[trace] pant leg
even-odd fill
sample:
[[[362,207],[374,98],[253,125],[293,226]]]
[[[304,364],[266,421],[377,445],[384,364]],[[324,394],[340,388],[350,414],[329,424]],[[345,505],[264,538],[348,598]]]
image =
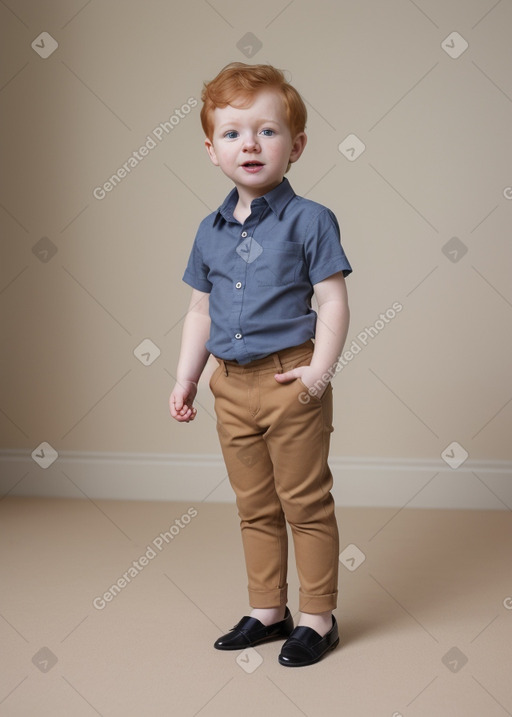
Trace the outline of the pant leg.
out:
[[[261,379],[262,402],[269,414],[265,417],[269,426],[265,438],[274,472],[275,488],[294,540],[296,564],[300,585],[299,608],[302,612],[317,613],[335,609],[337,604],[339,552],[339,540],[334,501],[331,493],[333,478],[327,462],[332,424],[332,388],[329,384],[321,398],[309,396],[300,379],[287,384],[277,384],[271,372]],[[283,370],[310,363],[312,351],[308,357],[302,356],[283,363]]]
[[[248,580],[249,604],[254,608],[268,608],[287,604],[287,568],[288,552],[286,524],[280,501],[275,490],[273,465],[263,435],[264,431],[254,418],[259,413],[258,374],[253,371],[228,371],[227,376],[221,364],[212,377],[210,387],[215,397],[215,409],[217,417],[217,428],[222,451],[231,484],[236,495]]]
[[[294,541],[296,562],[300,585],[300,611],[315,613],[335,609],[337,600],[339,539],[332,495],[332,477],[327,461],[332,423],[332,388],[329,384],[321,399],[309,397],[300,380],[278,385],[274,378],[276,370],[273,355],[268,361],[255,362],[255,366],[229,368],[227,377],[220,366],[212,378],[211,387],[215,397],[219,437],[230,480],[237,498],[249,584],[249,599],[252,607],[272,607],[286,602],[286,528],[283,512],[290,526]],[[312,348],[297,347],[278,353],[284,370],[310,363]]]

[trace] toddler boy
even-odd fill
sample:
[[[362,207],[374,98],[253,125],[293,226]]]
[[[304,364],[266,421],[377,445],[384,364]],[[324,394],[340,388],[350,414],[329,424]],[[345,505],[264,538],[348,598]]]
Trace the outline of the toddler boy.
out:
[[[170,413],[179,422],[190,422],[197,414],[193,406],[198,381],[211,352],[219,363],[209,382],[215,399],[218,435],[239,514],[252,612],[214,643],[219,650],[243,649],[270,640],[286,638],[278,660],[284,666],[305,666],[318,661],[339,642],[336,618],[339,543],[332,488],[333,478],[327,462],[332,421],[332,388],[329,380],[345,342],[349,320],[345,278],[352,270],[341,246],[337,219],[327,207],[296,195],[284,175],[300,157],[306,145],[306,108],[298,92],[286,81],[282,72],[271,66],[231,63],[203,88],[201,118],[209,158],[235,185],[220,207],[200,223],[183,280],[194,288],[184,324],[176,384],[170,397]],[[287,603],[287,522],[292,532],[299,583],[299,622],[295,628]],[[319,310],[315,312],[310,304],[313,294]]]

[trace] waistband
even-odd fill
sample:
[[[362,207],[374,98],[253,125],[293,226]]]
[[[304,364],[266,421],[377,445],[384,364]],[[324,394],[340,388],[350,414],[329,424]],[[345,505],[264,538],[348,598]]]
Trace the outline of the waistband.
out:
[[[310,354],[314,348],[314,342],[310,339],[302,344],[275,352],[263,358],[255,360],[246,364],[240,364],[235,361],[226,360],[215,357],[218,362],[223,368],[226,375],[230,372],[241,373],[270,370],[276,373],[283,373],[283,364],[295,360],[301,356]]]

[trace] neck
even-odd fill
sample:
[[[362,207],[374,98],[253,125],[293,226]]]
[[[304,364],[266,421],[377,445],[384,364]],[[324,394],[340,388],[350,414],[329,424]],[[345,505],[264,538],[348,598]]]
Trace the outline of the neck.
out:
[[[250,212],[250,206],[252,201],[257,198],[263,196],[277,187],[283,180],[281,179],[267,186],[259,188],[253,188],[235,185],[238,193],[238,199],[237,208]]]

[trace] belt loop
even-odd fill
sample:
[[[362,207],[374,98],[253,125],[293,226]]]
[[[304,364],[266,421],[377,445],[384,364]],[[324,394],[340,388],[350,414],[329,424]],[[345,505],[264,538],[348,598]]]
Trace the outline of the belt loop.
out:
[[[273,354],[272,355],[277,373],[283,373],[283,369],[280,358],[278,353],[277,352]]]
[[[220,359],[221,364],[223,368],[224,374],[226,376],[228,376],[228,372],[226,362],[222,359]]]

